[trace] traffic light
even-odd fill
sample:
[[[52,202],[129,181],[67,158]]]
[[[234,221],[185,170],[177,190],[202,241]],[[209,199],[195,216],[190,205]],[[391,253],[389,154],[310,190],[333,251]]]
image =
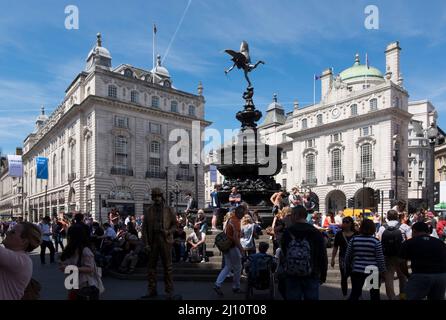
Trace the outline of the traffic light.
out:
[[[173,192],[169,192],[169,202],[171,206],[174,202],[174,193]]]
[[[354,206],[354,197],[350,198],[348,200],[348,208],[353,208]]]
[[[440,202],[440,184],[439,182],[435,182],[434,185],[434,205],[439,204]]]
[[[389,190],[389,199],[394,200],[395,198],[395,193],[393,189],[391,190]]]
[[[375,204],[381,203],[380,202],[381,199],[380,195],[381,191],[378,189],[376,190],[374,190],[374,200]]]

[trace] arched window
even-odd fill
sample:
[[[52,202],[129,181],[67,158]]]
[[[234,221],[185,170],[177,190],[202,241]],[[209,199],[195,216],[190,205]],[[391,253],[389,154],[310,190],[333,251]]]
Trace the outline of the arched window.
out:
[[[351,116],[355,116],[358,115],[357,108],[357,104],[353,104],[350,106]]]
[[[400,106],[400,101],[399,97],[394,97],[394,107],[399,108]]]
[[[117,98],[117,87],[113,85],[109,85],[108,88],[108,96],[113,98]]]
[[[333,180],[337,181],[342,180],[342,166],[341,151],[340,149],[336,149],[332,151],[332,157],[331,161],[332,169],[332,176]]]
[[[61,161],[60,165],[61,169],[61,183],[65,182],[65,151],[63,148],[61,151],[60,161]]]
[[[317,117],[317,125],[322,125],[323,123],[323,118],[322,114],[318,114]]]
[[[52,176],[52,183],[53,187],[55,187],[57,183],[57,173],[56,158],[56,154],[53,155],[52,167],[53,171]]]
[[[306,157],[306,178],[307,182],[314,182],[315,180],[315,155],[313,154],[308,154]]]
[[[135,103],[139,103],[139,93],[136,91],[131,91],[131,102]]]
[[[195,106],[191,105],[190,104],[188,112],[189,116],[195,116],[196,114],[196,110]]]
[[[306,129],[308,127],[307,124],[307,119],[302,119],[302,129]]]
[[[116,136],[115,139],[115,146],[114,144],[115,150],[114,149],[115,157],[115,167],[119,170],[127,170],[128,164],[128,145],[127,138],[124,136]]]
[[[89,135],[86,140],[85,148],[86,158],[86,175],[88,176],[92,173],[91,170],[91,155],[92,151],[91,144],[91,138]]]
[[[373,173],[372,162],[372,145],[369,143],[367,143],[361,146],[361,158],[360,156],[361,162],[361,176],[367,178],[372,177]]]
[[[152,96],[151,105],[152,107],[159,108],[160,106],[159,99],[160,98],[156,96]]]
[[[76,172],[76,155],[75,144],[73,144],[71,145],[70,154],[70,173],[73,174]]]
[[[176,101],[172,101],[171,104],[171,112],[176,112],[177,114],[178,110],[178,103]]]
[[[124,75],[124,76],[129,77],[133,77],[133,73],[132,70],[127,68],[126,70],[125,68]]]
[[[378,108],[378,102],[376,98],[374,98],[369,101],[370,105],[370,111],[376,111]]]

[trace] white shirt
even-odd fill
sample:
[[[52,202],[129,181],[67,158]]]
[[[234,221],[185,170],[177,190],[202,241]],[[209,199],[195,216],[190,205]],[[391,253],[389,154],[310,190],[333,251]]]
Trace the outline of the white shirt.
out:
[[[125,220],[124,224],[127,226],[127,225],[130,221],[130,216],[128,216]]]
[[[187,242],[189,241],[193,243],[194,244],[196,244],[203,239],[205,239],[206,234],[202,232],[201,234],[199,231],[198,235],[194,232],[193,232],[188,236],[187,241]]]
[[[335,224],[339,225],[343,225],[342,224],[343,217],[339,215],[336,215],[335,218]]]
[[[115,230],[111,227],[110,227],[105,230],[105,237],[108,237],[112,239],[115,239],[117,235],[116,234]]]
[[[400,229],[403,235],[404,240],[410,239],[412,236],[412,232],[410,226],[409,226],[405,224],[401,224],[399,229]],[[387,225],[391,227],[395,227],[399,222],[396,220],[392,220],[387,222]],[[382,240],[381,239],[382,235],[385,230],[385,226],[381,226],[378,232],[378,239]]]
[[[51,241],[50,237],[51,229],[49,224],[46,224],[40,223],[39,226],[41,230],[42,234],[42,241]],[[49,235],[44,235],[47,234]]]
[[[13,251],[0,246],[0,300],[20,300],[23,296],[25,290],[32,276],[33,268],[32,261],[28,254],[22,251]]]

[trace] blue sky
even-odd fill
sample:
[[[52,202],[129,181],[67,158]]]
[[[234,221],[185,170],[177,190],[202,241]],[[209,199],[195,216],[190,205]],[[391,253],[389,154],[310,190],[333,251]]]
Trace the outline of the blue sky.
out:
[[[411,100],[430,99],[439,111],[439,126],[446,129],[446,80],[444,71],[446,67],[446,1],[371,1],[351,0],[347,1],[245,0],[192,0],[164,63],[169,70],[175,87],[195,94],[198,82],[202,80],[206,102],[206,117],[218,129],[239,127],[234,115],[242,106],[241,94],[245,86],[242,73],[236,70],[225,77],[223,70],[231,65],[229,58],[223,51],[228,48],[238,50],[242,39],[249,42],[252,60],[262,59],[267,63],[254,71],[251,77],[255,87],[255,104],[263,112],[275,93],[287,111],[292,111],[293,101],[297,99],[302,106],[313,102],[313,74],[332,66],[336,74],[353,64],[355,52],[359,53],[363,62],[367,51],[370,64],[384,72],[385,61],[384,50],[388,43],[399,39],[402,50],[401,71]],[[0,0],[0,147],[4,153],[12,153],[32,129],[42,103],[49,113],[62,101],[66,87],[84,67],[87,54],[94,44],[96,32],[103,34],[103,45],[109,49],[113,58],[113,66],[125,63],[148,69],[152,68],[152,26],[155,22],[158,28],[156,52],[164,55],[187,5],[190,0],[110,1],[22,1]],[[380,27],[377,31],[364,28],[365,7],[371,3],[379,8]],[[65,30],[66,5],[76,5],[79,9],[79,30]],[[320,89],[317,83],[317,98]]]

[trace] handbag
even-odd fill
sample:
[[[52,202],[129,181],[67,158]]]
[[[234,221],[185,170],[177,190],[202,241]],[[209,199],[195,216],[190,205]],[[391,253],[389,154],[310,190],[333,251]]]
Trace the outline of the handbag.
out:
[[[226,225],[224,231],[216,235],[214,244],[221,252],[225,253],[229,251],[233,246],[232,240],[226,235],[226,231],[227,225]],[[226,223],[229,224],[233,227],[231,222],[229,221]]]

